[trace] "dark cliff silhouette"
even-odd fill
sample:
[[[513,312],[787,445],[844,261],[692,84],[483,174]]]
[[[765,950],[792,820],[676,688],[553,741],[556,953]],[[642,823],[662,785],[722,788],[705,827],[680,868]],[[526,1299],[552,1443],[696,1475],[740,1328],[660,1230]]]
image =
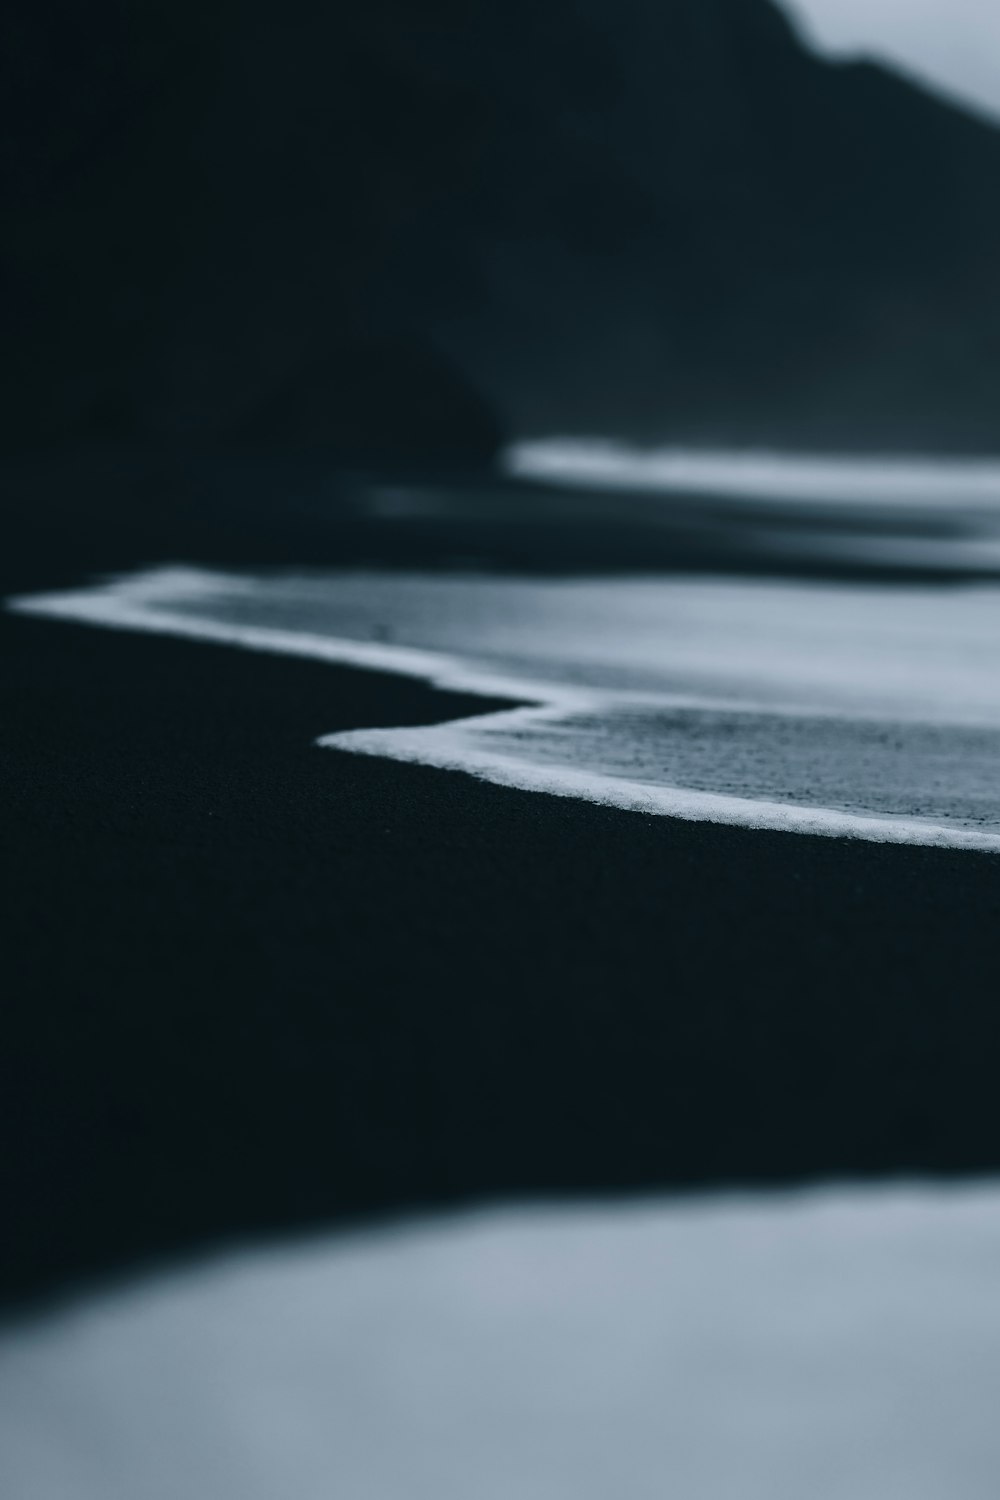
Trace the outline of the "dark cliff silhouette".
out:
[[[488,455],[505,432],[606,431],[641,439],[923,449],[995,449],[1000,409],[1000,132],[871,64],[834,65],[810,55],[770,0],[368,0],[364,7],[271,0],[96,0],[86,7],[12,0],[0,66],[0,232],[6,353],[0,436],[6,446],[103,436],[313,442],[356,453]]]

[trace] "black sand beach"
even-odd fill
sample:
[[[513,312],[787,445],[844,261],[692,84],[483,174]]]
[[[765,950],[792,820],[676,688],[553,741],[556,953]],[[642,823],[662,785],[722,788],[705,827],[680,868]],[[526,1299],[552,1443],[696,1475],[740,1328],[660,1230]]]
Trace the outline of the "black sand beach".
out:
[[[2,617],[5,815],[2,1198],[7,1226],[0,1251],[0,1286],[6,1299],[55,1291],[76,1279],[249,1235],[472,1201],[884,1174],[972,1173],[1000,1167],[996,940],[1000,869],[995,857],[682,823],[485,785],[462,776],[315,749],[316,736],[340,728],[438,721],[488,706],[383,675],[9,616]],[[50,583],[36,556],[6,571],[13,589]]]
[[[988,7],[739,0],[341,5],[13,1],[0,58],[0,1330],[0,1494],[9,1500],[600,1500],[994,1500],[1000,1442],[990,1394],[1000,1385],[1000,428],[1000,81],[989,72]]]

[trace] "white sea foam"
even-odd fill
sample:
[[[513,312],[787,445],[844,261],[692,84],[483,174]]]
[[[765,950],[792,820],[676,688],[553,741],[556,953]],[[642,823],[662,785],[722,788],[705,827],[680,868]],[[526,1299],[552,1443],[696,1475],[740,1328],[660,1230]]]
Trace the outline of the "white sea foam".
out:
[[[494,784],[584,800],[621,810],[738,827],[913,845],[1000,852],[1000,834],[893,815],[889,817],[666,786],[566,766],[538,765],[529,759],[489,752],[487,735],[499,728],[527,735],[550,719],[549,711],[527,709],[444,725],[394,730],[341,731],[322,738],[319,743],[330,748],[462,772]]]
[[[663,1500],[943,1500],[993,1500],[1000,1464],[996,1393],[1000,1383],[1000,1188],[988,1184],[948,1189],[914,1187],[481,1213],[380,1234],[321,1239],[295,1247],[235,1255],[83,1301],[0,1332],[0,1492],[14,1500],[235,1500],[512,1500]]]
[[[920,589],[693,579],[549,579],[361,572],[253,577],[169,567],[84,589],[10,601],[22,612],[118,628],[137,629],[405,675],[451,690],[512,701],[510,707],[423,728],[356,730],[323,737],[329,747],[462,771],[496,783],[685,819],[916,844],[1000,851],[1000,678],[995,667],[1000,635],[1000,588]]]

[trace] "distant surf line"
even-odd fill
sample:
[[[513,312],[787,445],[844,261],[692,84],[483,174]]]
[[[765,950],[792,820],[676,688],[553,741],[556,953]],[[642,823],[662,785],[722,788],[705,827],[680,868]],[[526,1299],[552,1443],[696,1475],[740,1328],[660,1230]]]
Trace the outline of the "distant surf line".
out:
[[[510,707],[414,728],[355,729],[323,735],[315,742],[322,747],[464,773],[495,785],[575,799],[630,812],[751,829],[993,853],[1000,852],[1000,834],[956,827],[914,817],[886,816],[653,783],[566,765],[544,765],[482,747],[483,732],[526,734],[580,712],[611,712],[621,695],[512,676],[470,663],[457,655],[410,646],[214,619],[169,607],[181,598],[189,605],[252,589],[256,580],[194,567],[170,566],[108,580],[83,589],[21,596],[7,600],[7,608],[17,613],[112,629],[135,631],[312,660],[411,678],[443,691],[510,701]]]
[[[1000,463],[997,459],[805,454],[798,455],[764,449],[719,450],[660,447],[639,448],[608,439],[551,437],[512,444],[503,455],[503,468],[510,477],[569,487],[725,497],[781,504],[835,506],[840,513],[881,505],[914,509],[947,507],[950,512],[966,507],[1000,517]]]

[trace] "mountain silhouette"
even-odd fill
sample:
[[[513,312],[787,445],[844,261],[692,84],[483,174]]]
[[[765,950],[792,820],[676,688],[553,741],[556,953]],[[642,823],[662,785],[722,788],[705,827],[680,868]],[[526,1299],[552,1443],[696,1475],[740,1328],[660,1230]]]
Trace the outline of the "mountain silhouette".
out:
[[[89,6],[8,0],[0,65],[0,263],[7,352],[0,438],[7,447],[99,436],[321,444],[351,454],[486,456],[505,433],[604,432],[644,441],[977,451],[996,449],[1000,406],[1000,131],[871,63],[832,63],[812,55],[770,0],[394,0],[325,5],[298,0],[93,0]]]

